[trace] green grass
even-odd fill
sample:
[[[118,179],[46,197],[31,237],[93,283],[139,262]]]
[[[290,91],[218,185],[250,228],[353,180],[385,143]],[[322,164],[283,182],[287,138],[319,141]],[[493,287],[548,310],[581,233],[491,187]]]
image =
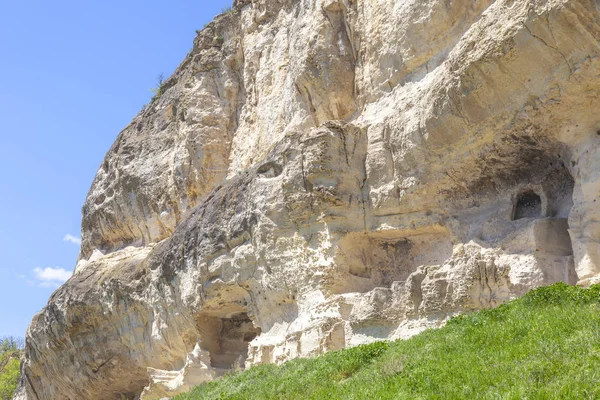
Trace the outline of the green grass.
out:
[[[0,339],[0,400],[11,400],[17,385],[20,373],[20,367],[21,347],[17,341],[11,338]]]
[[[453,318],[444,328],[429,330],[406,341],[381,342],[330,353],[314,359],[296,359],[281,366],[263,365],[196,387],[189,393],[177,396],[175,400],[220,399],[526,399],[600,399],[600,284],[586,289],[558,284],[534,290],[522,298],[493,309]]]

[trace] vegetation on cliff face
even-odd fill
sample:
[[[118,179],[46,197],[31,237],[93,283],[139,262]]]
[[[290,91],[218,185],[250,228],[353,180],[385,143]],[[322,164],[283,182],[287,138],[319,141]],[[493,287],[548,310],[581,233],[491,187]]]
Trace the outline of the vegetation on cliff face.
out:
[[[22,344],[20,340],[9,337],[10,338],[0,339],[0,400],[11,400],[12,398],[18,382],[20,371],[20,361],[22,353]]]
[[[590,399],[600,397],[600,285],[585,289],[559,284],[534,290],[522,298],[493,309],[453,318],[444,328],[425,332],[406,341],[381,342],[330,353],[314,359],[296,359],[281,366],[263,365],[197,387],[189,393],[178,396],[175,400],[220,399],[401,399],[524,399],[528,398],[543,399],[557,398]]]

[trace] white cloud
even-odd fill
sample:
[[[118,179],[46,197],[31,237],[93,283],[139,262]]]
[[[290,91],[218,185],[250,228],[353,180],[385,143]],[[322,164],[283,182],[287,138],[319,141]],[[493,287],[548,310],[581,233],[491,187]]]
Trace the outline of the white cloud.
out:
[[[51,287],[63,283],[71,277],[73,271],[69,271],[62,268],[52,268],[48,267],[43,269],[41,268],[36,268],[33,270],[36,279],[40,281],[39,286],[44,287]]]
[[[66,234],[63,239],[63,241],[72,243],[77,245],[81,245],[81,239],[78,237],[74,236],[70,234]]]

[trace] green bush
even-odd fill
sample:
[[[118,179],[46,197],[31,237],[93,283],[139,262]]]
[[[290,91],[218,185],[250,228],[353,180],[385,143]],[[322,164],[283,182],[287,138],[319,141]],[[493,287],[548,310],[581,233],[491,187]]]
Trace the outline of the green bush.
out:
[[[18,383],[20,372],[20,360],[22,353],[22,341],[10,337],[0,340],[0,400],[11,400]]]

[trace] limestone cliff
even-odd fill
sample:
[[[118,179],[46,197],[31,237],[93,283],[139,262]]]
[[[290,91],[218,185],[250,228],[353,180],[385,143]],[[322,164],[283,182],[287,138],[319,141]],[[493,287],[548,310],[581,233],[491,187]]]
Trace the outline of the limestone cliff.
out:
[[[232,11],[218,17],[199,33],[189,54],[149,105],[121,132],[100,167],[83,208],[82,248],[74,276],[52,295],[47,307],[33,319],[27,335],[26,357],[17,399],[161,399],[237,368],[307,356],[375,340],[401,338],[440,324],[453,314],[497,305],[534,287],[561,281],[584,285],[598,280],[600,269],[600,115],[600,0],[237,0]]]

